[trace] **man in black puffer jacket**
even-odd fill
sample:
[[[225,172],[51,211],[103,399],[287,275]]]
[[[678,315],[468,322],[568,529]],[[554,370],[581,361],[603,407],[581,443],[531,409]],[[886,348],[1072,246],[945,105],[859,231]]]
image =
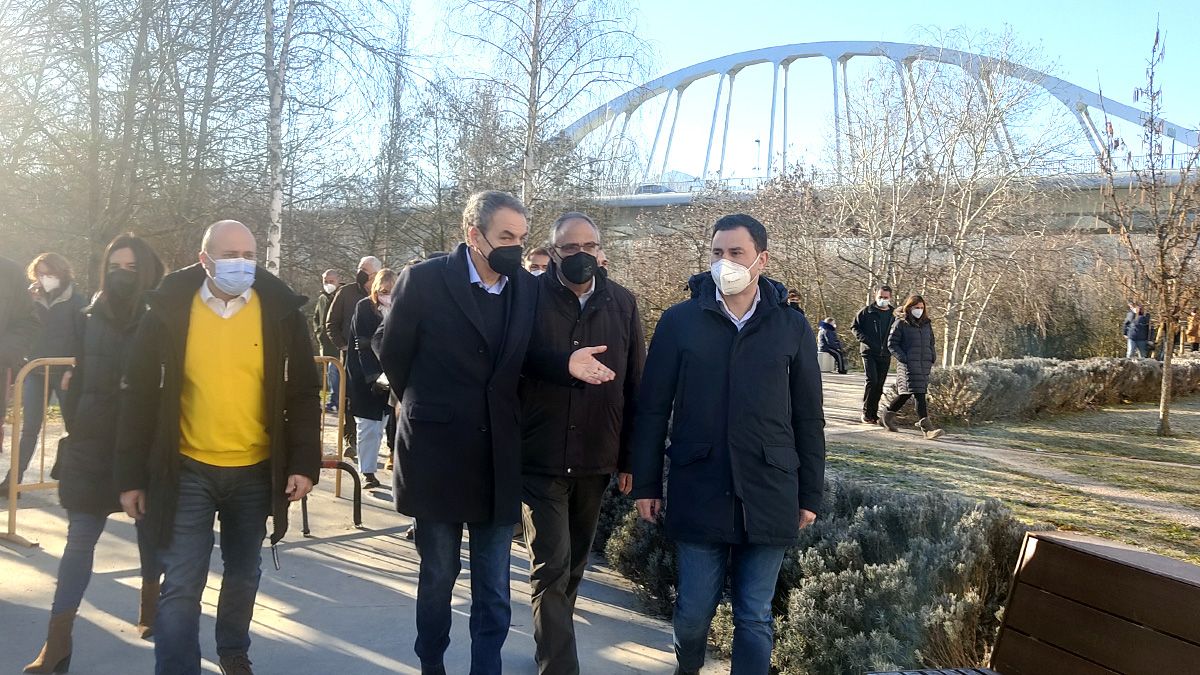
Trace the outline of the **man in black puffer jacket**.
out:
[[[887,343],[893,322],[892,288],[885,285],[876,289],[874,303],[867,306],[858,313],[852,325],[852,331],[860,343],[860,352],[862,356],[866,378],[863,398],[862,423],[879,424],[879,404],[891,364],[891,355]]]
[[[634,495],[640,516],[653,522],[662,508],[664,443],[670,428],[666,531],[677,544],[679,575],[673,623],[679,673],[698,673],[704,662],[706,640],[713,613],[724,588],[728,561],[732,560],[732,590],[735,626],[733,671],[765,674],[770,668],[773,635],[771,605],[784,551],[797,540],[799,530],[813,522],[822,502],[825,449],[821,380],[816,359],[816,341],[804,314],[787,306],[785,287],[761,275],[768,261],[766,229],[751,216],[740,214],[722,217],[714,226],[711,273],[691,277],[692,298],[665,311],[657,325],[644,371],[633,438]]]

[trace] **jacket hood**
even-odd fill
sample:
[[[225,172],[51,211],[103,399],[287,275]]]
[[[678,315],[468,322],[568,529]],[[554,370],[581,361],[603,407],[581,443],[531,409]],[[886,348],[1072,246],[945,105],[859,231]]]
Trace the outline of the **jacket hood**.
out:
[[[832,331],[836,331],[836,327],[833,325],[825,321],[820,321],[818,324],[818,328],[827,330]]]
[[[156,309],[170,311],[187,311],[193,297],[207,278],[207,273],[199,262],[165,276],[157,289],[146,294],[146,300],[150,306]],[[307,297],[297,294],[284,282],[261,266],[257,266],[253,288],[259,295],[264,312],[277,316],[303,307],[309,301]]]
[[[787,289],[783,284],[764,275],[760,275],[758,282],[761,297],[760,302],[767,304],[785,306],[787,305]],[[689,278],[688,285],[691,292],[691,298],[703,300],[714,298],[717,291],[715,282],[709,272],[697,273]]]

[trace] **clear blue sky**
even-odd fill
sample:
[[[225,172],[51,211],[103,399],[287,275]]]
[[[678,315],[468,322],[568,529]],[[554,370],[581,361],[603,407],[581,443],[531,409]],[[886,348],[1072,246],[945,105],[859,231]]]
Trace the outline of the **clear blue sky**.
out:
[[[1092,90],[1102,87],[1106,96],[1131,104],[1133,89],[1144,82],[1145,65],[1158,21],[1166,37],[1167,59],[1160,71],[1168,120],[1194,128],[1200,125],[1200,10],[1197,0],[1160,0],[1156,2],[1049,0],[1011,0],[979,2],[972,0],[861,0],[817,2],[802,0],[633,0],[637,33],[650,44],[654,55],[648,73],[651,78],[701,61],[736,52],[783,44],[833,40],[869,40],[920,42],[930,29],[1003,32],[1009,26],[1021,42],[1042,52],[1042,64],[1056,76]],[[743,94],[735,99],[727,173],[753,175],[767,143],[763,106],[769,111],[769,67],[759,74],[739,76],[738,87]],[[679,156],[680,168],[698,174],[712,111],[713,93],[697,88],[688,91],[672,158]],[[414,49],[443,58],[452,68],[464,62],[463,45],[445,39],[445,12],[449,4],[438,0],[412,0]],[[829,116],[825,91],[809,112],[793,112],[793,130]],[[794,152],[799,155],[815,153],[822,134],[811,129],[807,138],[792,130]],[[651,137],[662,103],[648,103],[644,119],[633,123]],[[791,100],[795,111],[805,104],[804,96]]]

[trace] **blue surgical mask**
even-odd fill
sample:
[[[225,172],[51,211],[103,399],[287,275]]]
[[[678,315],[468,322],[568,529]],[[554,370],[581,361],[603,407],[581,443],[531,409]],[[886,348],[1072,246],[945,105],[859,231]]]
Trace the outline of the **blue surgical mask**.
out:
[[[240,258],[231,259],[212,259],[214,269],[209,273],[215,285],[222,291],[230,295],[238,296],[250,289],[255,281],[256,271],[256,261]]]

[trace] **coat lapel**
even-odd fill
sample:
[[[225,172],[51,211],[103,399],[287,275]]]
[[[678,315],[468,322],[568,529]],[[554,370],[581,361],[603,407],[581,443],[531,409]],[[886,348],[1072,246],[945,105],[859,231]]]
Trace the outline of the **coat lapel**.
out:
[[[465,244],[460,244],[450,257],[445,268],[445,280],[449,293],[462,311],[467,317],[485,343],[487,342],[487,334],[484,328],[482,315],[471,293],[468,268],[466,258],[469,253]]]

